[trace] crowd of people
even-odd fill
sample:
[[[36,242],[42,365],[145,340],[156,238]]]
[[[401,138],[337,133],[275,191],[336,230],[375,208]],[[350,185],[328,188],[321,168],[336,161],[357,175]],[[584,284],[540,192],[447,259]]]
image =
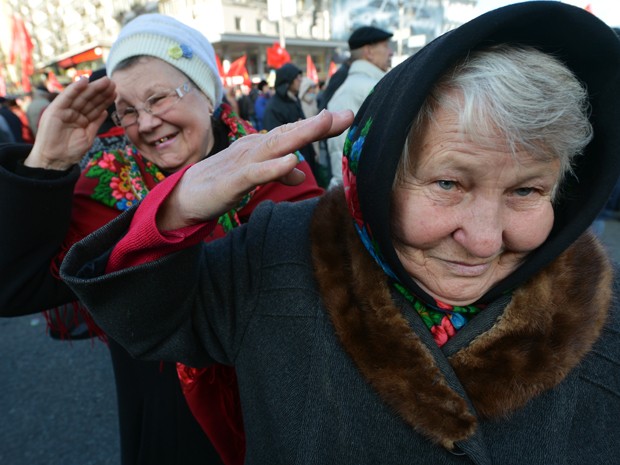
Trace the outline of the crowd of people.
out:
[[[0,183],[3,217],[24,219],[2,224],[0,316],[10,317],[46,310],[51,330],[60,338],[99,337],[109,346],[117,390],[122,464],[418,464],[615,463],[617,452],[613,436],[620,422],[620,320],[618,280],[610,257],[590,227],[614,191],[619,175],[620,41],[612,29],[585,10],[552,0],[518,3],[486,13],[440,37],[391,70],[391,32],[364,26],[350,36],[351,59],[322,90],[291,62],[276,70],[273,92],[265,80],[241,97],[223,88],[212,46],[202,33],[169,16],[145,13],[124,26],[110,51],[104,71],[66,87],[41,113],[32,145],[9,143],[0,146]],[[322,150],[328,152],[331,181],[318,182]],[[71,333],[78,322],[87,332]]]

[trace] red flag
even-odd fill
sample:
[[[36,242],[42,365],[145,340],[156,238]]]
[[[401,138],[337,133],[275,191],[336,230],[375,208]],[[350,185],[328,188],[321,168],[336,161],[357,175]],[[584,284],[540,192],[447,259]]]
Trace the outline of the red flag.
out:
[[[338,68],[336,64],[332,61],[330,61],[330,63],[328,73],[328,78],[329,78],[336,72]]]
[[[247,56],[243,54],[243,56],[239,58],[232,62],[227,74],[228,77],[232,77],[239,76],[243,77],[243,82],[245,86],[251,87],[252,83],[247,70],[246,65]]]
[[[64,89],[62,85],[58,80],[54,72],[52,70],[48,73],[46,85],[47,89],[50,93],[58,93],[60,92]]]
[[[216,56],[216,62],[218,70],[219,75],[223,82],[224,82],[226,74],[224,71],[221,61],[218,55],[216,53],[215,58]]]
[[[31,86],[29,77],[34,73],[34,67],[32,57],[33,45],[29,34],[22,19],[12,16],[12,41],[9,56],[9,63],[14,64],[19,55],[21,63],[22,85],[23,92],[30,92]]]
[[[235,60],[231,63],[230,67],[227,73],[226,72],[227,76],[239,76],[243,75],[243,71],[245,70],[245,66],[247,58],[245,54],[239,58]]]
[[[318,75],[317,70],[313,62],[311,55],[307,54],[307,68],[306,73],[308,78],[312,80],[314,82],[318,84]]]
[[[290,55],[285,48],[282,48],[278,42],[275,42],[272,47],[267,47],[267,65],[271,67],[276,69],[291,61]]]

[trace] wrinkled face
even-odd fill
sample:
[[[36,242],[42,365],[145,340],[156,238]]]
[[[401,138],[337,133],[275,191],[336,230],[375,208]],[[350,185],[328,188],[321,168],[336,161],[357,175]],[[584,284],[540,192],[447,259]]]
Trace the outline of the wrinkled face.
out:
[[[424,290],[436,299],[454,305],[467,305],[479,299],[496,283],[508,275],[518,267],[526,255],[544,242],[551,230],[554,218],[551,196],[560,174],[559,160],[548,162],[533,159],[526,151],[511,155],[500,136],[487,138],[474,143],[462,132],[455,114],[439,109],[436,114],[436,124],[430,124],[419,144],[414,168],[407,178],[393,193],[392,228],[395,249],[406,270]]]
[[[213,147],[213,139],[210,114],[213,110],[213,105],[205,95],[192,84],[192,89],[173,106],[162,114],[154,116],[142,110],[144,102],[152,96],[173,90],[189,80],[186,75],[177,69],[163,61],[156,58],[144,57],[128,68],[116,70],[111,78],[116,84],[117,97],[115,103],[119,112],[128,107],[138,108],[139,116],[136,123],[125,128],[127,136],[143,156],[165,171],[174,172],[187,165],[203,159]]]
[[[367,45],[368,48],[366,56],[367,60],[384,71],[388,71],[391,66],[391,58],[393,54],[393,50],[391,48],[388,39],[371,45]]]

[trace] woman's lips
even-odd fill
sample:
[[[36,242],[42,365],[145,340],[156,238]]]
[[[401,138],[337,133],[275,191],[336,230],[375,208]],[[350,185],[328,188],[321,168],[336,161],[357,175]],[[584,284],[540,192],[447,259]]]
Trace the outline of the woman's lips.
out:
[[[171,134],[166,136],[165,136],[158,139],[153,142],[153,145],[158,148],[164,148],[172,143],[175,139],[176,138],[176,134]]]
[[[474,277],[482,275],[489,270],[492,262],[480,263],[470,263],[451,261],[443,261],[453,274],[470,277]]]

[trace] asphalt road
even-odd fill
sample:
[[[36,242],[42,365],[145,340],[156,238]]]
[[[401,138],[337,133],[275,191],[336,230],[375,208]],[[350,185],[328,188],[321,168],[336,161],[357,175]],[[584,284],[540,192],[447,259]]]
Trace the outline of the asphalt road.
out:
[[[0,318],[0,430],[0,465],[119,465],[119,460],[115,389],[109,354],[105,345],[98,341],[78,341],[71,343],[54,341],[45,334],[45,320],[39,315],[16,318]],[[615,260],[620,261],[620,221],[607,221],[602,238]]]
[[[105,345],[97,340],[77,341],[70,343],[53,340],[45,334],[45,320],[39,314],[25,317],[0,319],[0,439],[0,465],[118,465],[120,461],[115,389],[109,353]]]

